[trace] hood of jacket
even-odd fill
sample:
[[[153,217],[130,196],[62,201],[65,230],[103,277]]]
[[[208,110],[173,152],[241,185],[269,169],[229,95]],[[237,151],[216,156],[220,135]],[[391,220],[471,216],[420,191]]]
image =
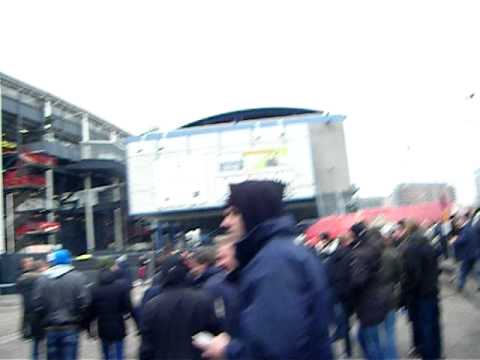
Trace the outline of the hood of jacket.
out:
[[[282,200],[285,186],[283,183],[265,180],[251,180],[236,184],[230,184],[230,196],[226,205],[237,208],[242,215],[245,226],[247,232],[251,232],[258,225],[268,220],[284,214],[284,209]]]
[[[236,257],[239,264],[238,269],[239,270],[246,266],[264,246],[274,238],[279,237],[287,237],[293,241],[295,234],[295,223],[294,218],[290,215],[283,215],[279,217],[270,219],[258,225],[254,228],[240,241],[236,245]]]
[[[75,269],[74,268],[74,267],[70,265],[56,265],[44,272],[44,275],[52,279],[58,278]]]

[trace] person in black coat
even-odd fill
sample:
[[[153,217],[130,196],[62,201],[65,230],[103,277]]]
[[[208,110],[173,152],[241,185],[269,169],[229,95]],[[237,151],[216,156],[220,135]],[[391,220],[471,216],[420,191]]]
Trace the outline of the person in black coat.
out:
[[[440,315],[438,293],[439,295],[439,279],[438,256],[435,250],[423,234],[418,226],[412,229],[411,234],[408,239],[408,243],[403,256],[404,272],[404,277],[402,282],[403,304],[407,307],[414,331],[417,335],[415,344],[417,352],[421,355],[422,359],[440,359],[442,350],[440,328]]]
[[[33,291],[37,280],[41,275],[33,258],[28,257],[21,260],[22,272],[16,283],[16,288],[18,292],[22,297],[23,313],[21,325],[21,332],[24,339],[32,339],[32,358],[35,360],[39,358],[41,342],[45,339],[45,330],[41,324],[41,320],[37,313],[34,311],[33,298]]]
[[[355,312],[359,320],[360,324],[358,335],[360,344],[367,359],[380,359],[384,358],[384,350],[380,338],[380,326],[385,320],[390,308],[389,288],[382,280],[382,245],[376,237],[371,237],[365,224],[361,222],[353,225],[350,231],[350,235],[352,242],[350,245],[352,253],[351,272],[351,283],[355,306]]]
[[[192,359],[201,359],[201,353],[192,343],[192,337],[198,333],[203,331],[217,334],[221,332],[221,321],[217,318],[212,298],[202,291],[188,287],[188,269],[180,257],[173,255],[166,259],[162,265],[161,275],[162,281],[162,292],[145,305],[141,323],[141,331],[142,339],[139,356],[141,360],[160,359],[164,360],[175,359],[187,360]]]
[[[89,310],[89,321],[97,320],[97,331],[102,344],[102,351],[105,359],[123,359],[123,340],[126,335],[126,323],[125,316],[131,314],[136,322],[135,315],[131,303],[129,286],[127,282],[119,279],[111,267],[114,263],[104,263],[98,275],[98,282],[92,290],[92,301]]]
[[[343,339],[345,344],[345,352],[348,358],[352,356],[352,348],[350,336],[350,318],[353,313],[354,304],[352,295],[350,266],[352,261],[352,253],[345,238],[333,240],[321,254],[329,253],[329,256],[324,259],[326,267],[327,278],[331,289],[334,318],[336,327],[336,331],[333,340]]]

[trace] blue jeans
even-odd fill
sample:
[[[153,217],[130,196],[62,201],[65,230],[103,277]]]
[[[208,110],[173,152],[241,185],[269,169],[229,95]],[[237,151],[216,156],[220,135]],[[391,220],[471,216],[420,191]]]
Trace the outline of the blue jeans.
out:
[[[358,332],[358,336],[359,342],[362,348],[365,358],[369,360],[381,360],[385,359],[385,357],[382,346],[380,340],[379,332],[380,324],[375,326],[366,327],[360,326]]]
[[[123,340],[110,342],[108,341],[102,340],[101,342],[103,355],[105,360],[123,360]]]
[[[440,327],[440,316],[438,302],[438,300],[435,296],[430,298],[425,298],[417,300],[416,303],[418,310],[417,319],[421,345],[419,351],[423,359],[440,359],[442,351]]]
[[[78,342],[79,334],[77,330],[61,330],[57,331],[47,330],[47,348],[48,360],[77,360]]]
[[[462,261],[460,269],[460,275],[458,287],[461,291],[464,287],[466,282],[467,277],[470,273],[473,270],[475,274],[477,282],[477,283],[480,287],[480,273],[477,268],[476,270],[475,268],[477,260],[476,258],[472,258],[474,259],[469,259]]]
[[[42,346],[44,339],[42,338],[33,337],[32,340],[32,359],[35,360],[39,360],[40,358],[40,347]]]
[[[388,314],[382,326],[382,339],[384,354],[386,359],[398,359],[398,354],[396,344],[396,333],[395,329],[396,319],[396,314],[394,310],[391,310]]]
[[[337,341],[343,339],[345,343],[345,352],[349,358],[352,356],[351,342],[350,337],[350,327],[349,316],[341,303],[334,304],[335,326],[335,332],[332,338],[332,341]]]

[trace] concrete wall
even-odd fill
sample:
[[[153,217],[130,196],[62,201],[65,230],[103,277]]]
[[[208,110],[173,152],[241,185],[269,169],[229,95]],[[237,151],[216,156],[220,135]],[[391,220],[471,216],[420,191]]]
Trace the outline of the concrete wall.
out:
[[[348,164],[344,131],[342,123],[311,123],[309,124],[315,175],[318,193],[331,193],[345,191],[351,186]]]
[[[318,211],[319,215],[327,215],[336,212],[343,212],[345,203],[348,197],[344,192],[349,189],[351,184],[350,179],[343,124],[335,122],[336,123],[309,123],[313,162],[316,185],[317,201]]]

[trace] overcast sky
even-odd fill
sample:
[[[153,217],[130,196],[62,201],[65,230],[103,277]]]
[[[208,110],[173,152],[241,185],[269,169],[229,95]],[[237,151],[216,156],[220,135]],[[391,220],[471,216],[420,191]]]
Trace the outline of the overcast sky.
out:
[[[360,186],[362,196],[389,195],[396,183],[411,181],[446,181],[455,185],[462,202],[470,202],[475,195],[473,172],[480,164],[478,145],[480,137],[480,101],[479,8],[474,1],[288,1],[127,1],[38,1],[2,0],[0,4],[0,71],[61,97],[133,133],[141,133],[155,126],[165,130],[214,114],[247,108],[276,106],[311,108],[346,115],[345,128],[352,181]],[[466,96],[477,91],[477,96],[468,101]]]

